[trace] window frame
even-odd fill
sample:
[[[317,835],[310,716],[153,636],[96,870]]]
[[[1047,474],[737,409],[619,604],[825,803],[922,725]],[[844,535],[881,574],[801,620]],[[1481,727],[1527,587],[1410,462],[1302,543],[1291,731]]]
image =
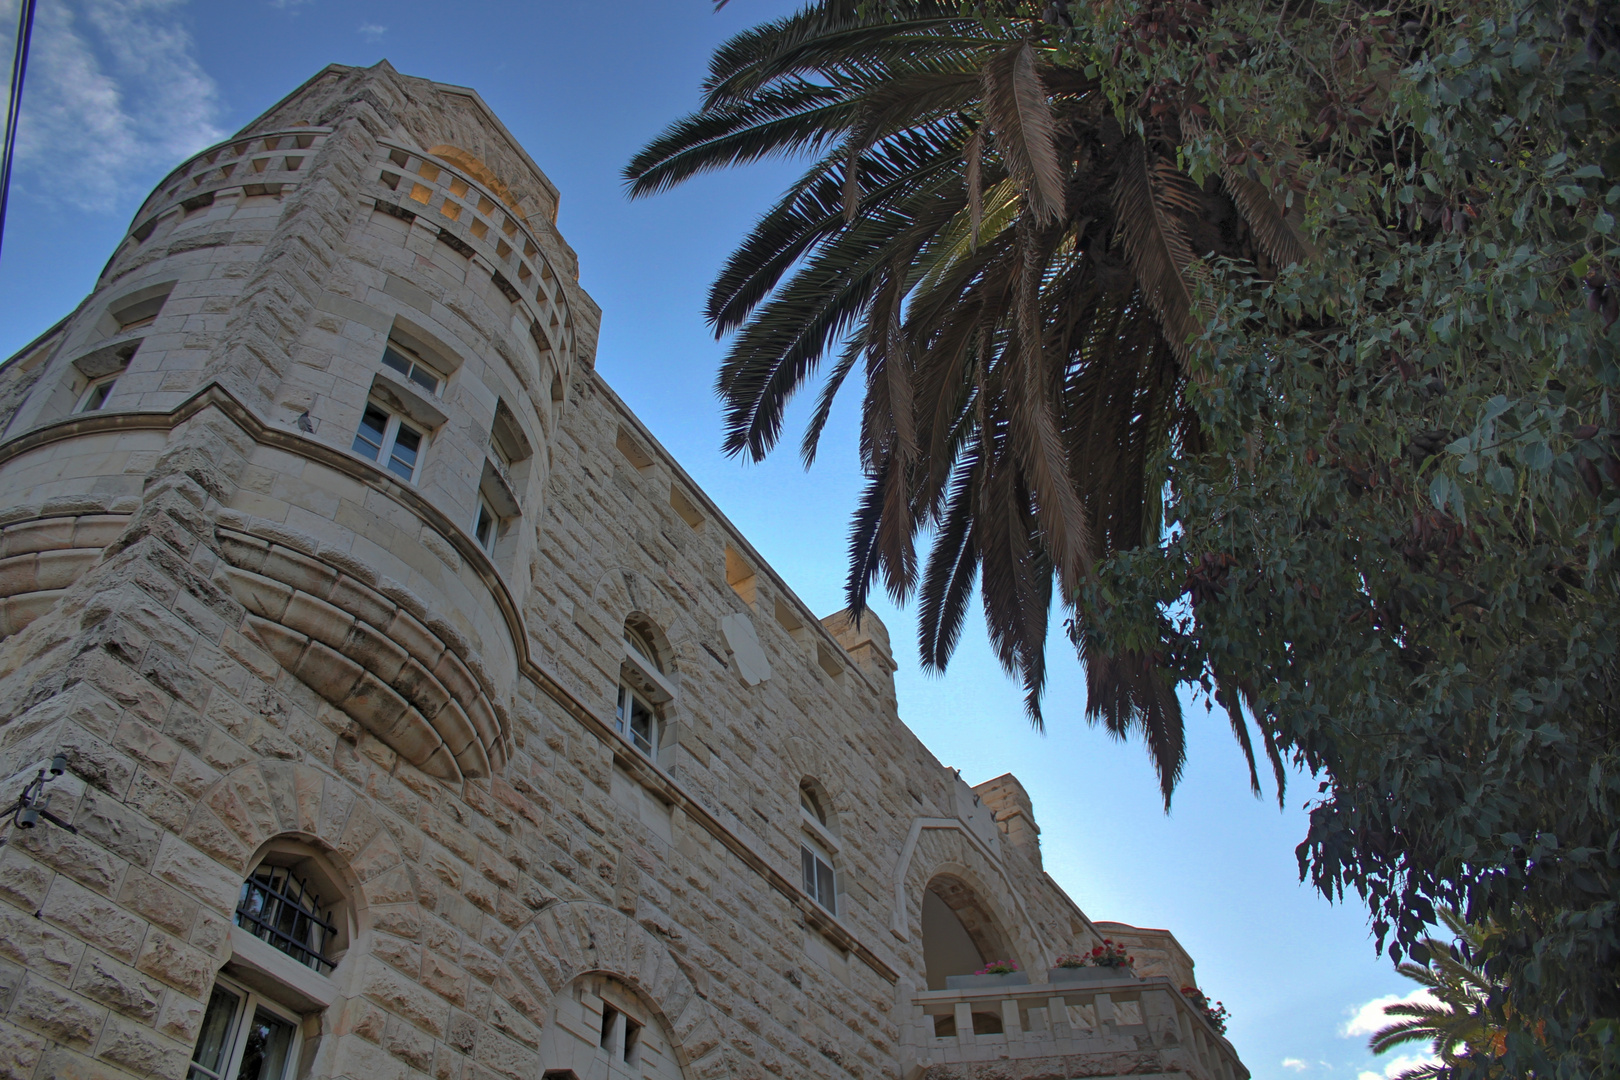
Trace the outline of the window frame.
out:
[[[417,351],[390,338],[386,343],[379,361],[384,368],[398,376],[411,388],[427,392],[431,398],[438,399],[450,379],[436,366],[423,358]],[[390,352],[404,364],[404,370],[389,361]],[[433,380],[431,388],[417,376],[418,371]]]
[[[79,396],[72,411],[73,415],[103,411],[116,384],[125,373],[125,368],[114,372],[91,379]],[[104,386],[105,390],[98,402],[93,407],[90,403],[92,399]]]
[[[199,1027],[198,1040],[202,1039],[206,1030],[207,1012],[212,1003],[214,990],[221,987],[238,997],[238,1002],[231,1017],[223,1067],[216,1071],[196,1062],[197,1045],[193,1046],[193,1057],[188,1060],[187,1080],[237,1080],[246,1050],[251,1018],[261,1009],[280,1021],[289,1025],[292,1031],[281,1076],[272,1080],[292,1080],[296,1075],[303,1044],[303,1017],[295,1011],[221,973],[217,975],[209,994],[209,1006],[205,1006],[203,1025]]]
[[[499,540],[503,518],[495,509],[492,502],[480,491],[477,496],[477,507],[471,532],[475,542],[486,554],[493,556]],[[489,530],[487,539],[479,535],[480,528],[487,517],[489,524]]]
[[[430,433],[413,418],[407,418],[374,397],[368,397],[349,449],[353,453],[369,461],[408,484],[415,485],[420,477],[423,460],[431,440]],[[418,440],[412,472],[407,475],[392,467],[401,429],[414,434]],[[366,429],[366,417],[373,409],[387,418],[378,444],[373,444],[369,438],[362,440],[361,432]],[[377,447],[377,455],[373,457],[358,446],[360,442]]]
[[[644,695],[621,677],[616,698],[615,723],[617,731],[634,750],[656,765],[658,758],[659,741],[663,728],[663,720],[656,706]],[[631,704],[639,704],[645,709],[649,718],[647,739],[643,740],[634,733],[634,716],[630,709]],[[644,748],[641,741],[646,741],[648,745]]]
[[[838,873],[834,863],[834,853],[807,830],[800,835],[801,871],[801,886],[812,902],[834,917],[838,917]],[[830,904],[823,899],[821,888],[824,878],[827,889],[827,894]]]

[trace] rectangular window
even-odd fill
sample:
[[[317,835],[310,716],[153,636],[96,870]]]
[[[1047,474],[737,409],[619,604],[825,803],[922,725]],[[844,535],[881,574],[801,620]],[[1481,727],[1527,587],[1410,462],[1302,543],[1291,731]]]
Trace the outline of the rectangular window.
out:
[[[390,343],[385,349],[382,359],[384,365],[427,391],[432,395],[437,395],[444,377],[400,346]]]
[[[366,406],[351,448],[355,452],[368,459],[377,462],[408,481],[413,481],[417,473],[424,442],[423,433],[373,401]]]
[[[480,496],[478,500],[478,510],[474,528],[474,535],[479,545],[488,553],[493,553],[499,530],[499,518],[486,498]]]
[[[836,915],[836,892],[834,872],[827,857],[807,840],[801,841],[801,858],[802,884],[805,892],[820,906],[830,913]]]
[[[621,685],[619,695],[616,721],[619,732],[627,737],[638,751],[651,760],[656,760],[657,736],[657,716],[651,706],[629,686]]]
[[[203,1020],[186,1080],[289,1080],[299,1041],[297,1018],[271,1005],[257,994],[220,979],[213,989]]]

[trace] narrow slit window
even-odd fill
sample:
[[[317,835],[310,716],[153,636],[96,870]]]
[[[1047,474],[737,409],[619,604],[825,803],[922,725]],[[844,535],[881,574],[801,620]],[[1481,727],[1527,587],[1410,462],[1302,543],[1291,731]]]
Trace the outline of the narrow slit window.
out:
[[[493,553],[499,530],[499,518],[487,498],[480,496],[478,500],[478,510],[474,528],[474,534],[479,546],[489,553]]]
[[[602,1010],[600,1036],[600,1046],[605,1049],[610,1048],[614,1032],[614,1028],[619,1015],[618,1011],[612,1007],[604,1004]]]
[[[80,413],[99,411],[104,407],[122,372],[92,380],[81,398],[76,411]]]

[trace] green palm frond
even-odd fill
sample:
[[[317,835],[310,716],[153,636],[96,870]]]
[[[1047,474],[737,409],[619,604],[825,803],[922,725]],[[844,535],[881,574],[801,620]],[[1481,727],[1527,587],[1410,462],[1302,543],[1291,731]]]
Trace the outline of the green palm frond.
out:
[[[625,170],[632,195],[647,195],[702,173],[770,156],[809,156],[807,168],[728,258],[711,290],[706,313],[718,335],[732,335],[716,383],[724,404],[726,452],[760,458],[777,446],[789,401],[829,364],[799,448],[808,465],[837,395],[861,369],[860,455],[867,481],[851,523],[848,601],[858,611],[879,582],[898,603],[918,597],[921,662],[937,670],[949,663],[976,590],[997,659],[1022,682],[1031,721],[1040,724],[1051,601],[1060,599],[1088,679],[1087,718],[1150,749],[1167,801],[1186,756],[1181,711],[1157,655],[1107,655],[1088,635],[1076,600],[1083,575],[1098,559],[1160,540],[1166,460],[1202,444],[1185,396],[1202,260],[1210,254],[1275,267],[1304,248],[1270,193],[1218,177],[1201,187],[1177,168],[1179,139],[1217,137],[1195,123],[1153,118],[1129,138],[1093,78],[1053,63],[1033,6],[993,2],[993,18],[963,17],[955,0],[915,0],[867,6],[854,0],[820,0],[734,37],[712,57],[702,107],[658,136]],[[1239,704],[1228,710],[1258,791],[1255,751]],[[1282,759],[1265,729],[1262,744],[1281,788]],[[1252,227],[1226,231],[1210,223],[1243,218]]]

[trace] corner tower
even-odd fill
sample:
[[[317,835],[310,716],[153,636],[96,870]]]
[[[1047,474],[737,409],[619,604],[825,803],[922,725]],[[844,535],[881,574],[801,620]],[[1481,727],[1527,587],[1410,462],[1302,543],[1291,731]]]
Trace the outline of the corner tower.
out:
[[[52,611],[60,634],[106,618],[58,601],[114,538],[140,563],[143,532],[194,529],[192,550],[221,564],[171,571],[206,577],[224,610],[241,603],[258,643],[350,720],[426,773],[448,780],[487,776],[510,752],[506,707],[522,650],[511,582],[528,575],[550,471],[556,426],[576,370],[592,366],[599,311],[578,285],[576,257],[556,230],[557,190],[473,91],[400,75],[385,62],[368,69],[330,66],[227,141],[190,158],[158,184],[82,306],[4,370],[0,503],[18,523],[6,529],[6,554],[35,556],[1,585],[0,630],[12,635]],[[42,634],[9,648],[5,668],[48,663],[60,641]]]

